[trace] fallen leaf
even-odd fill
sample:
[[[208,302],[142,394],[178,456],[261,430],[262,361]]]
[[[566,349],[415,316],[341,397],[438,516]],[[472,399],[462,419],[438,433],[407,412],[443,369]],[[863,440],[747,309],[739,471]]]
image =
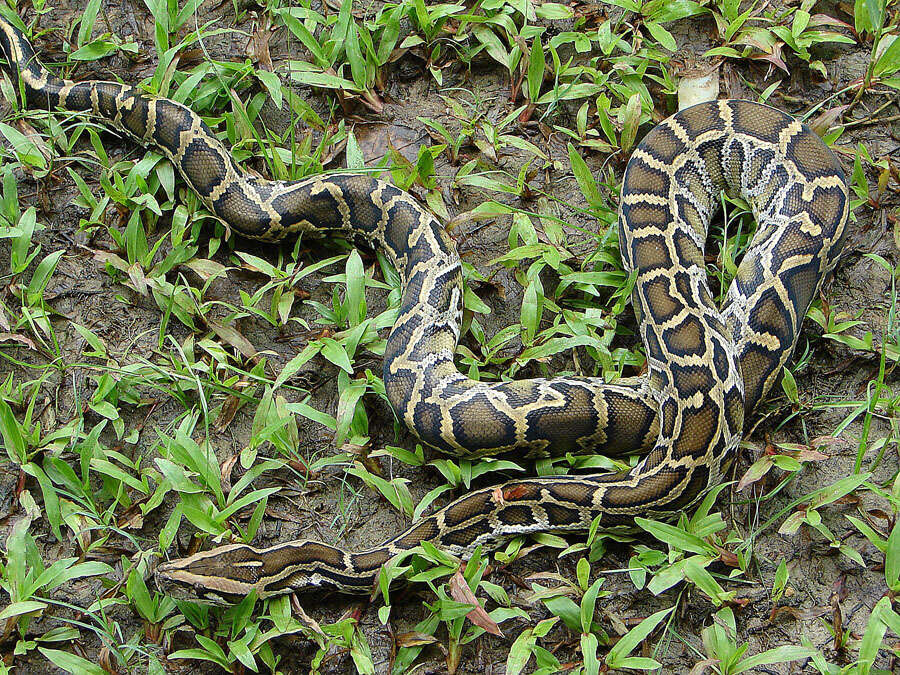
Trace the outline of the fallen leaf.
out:
[[[840,602],[846,598],[847,594],[846,584],[845,583],[846,579],[844,575],[840,575],[835,581],[832,587],[832,593],[830,597],[830,603],[832,614],[832,629],[834,637],[833,648],[836,651],[840,651],[842,647],[843,627],[843,616]]]
[[[4,333],[0,333],[0,342],[17,342],[26,346],[34,351],[38,350],[34,342],[27,337],[16,333],[2,332]]]
[[[142,266],[137,261],[128,267],[127,273],[133,287],[141,296],[148,296],[148,290],[147,281]]]
[[[105,672],[110,673],[114,673],[118,671],[119,662],[117,657],[114,661],[111,657],[111,652],[108,647],[104,647],[99,651],[98,663]]]
[[[799,451],[794,455],[797,460],[805,462],[810,461],[821,461],[829,459],[830,457],[810,447]]]
[[[689,675],[701,675],[708,670],[712,668],[712,666],[720,662],[720,660],[711,658],[709,659],[705,659],[699,662],[690,670]]]
[[[348,442],[341,445],[340,451],[359,457],[367,457],[370,446],[368,444],[362,445]]]
[[[240,397],[232,394],[228,396],[221,409],[214,423],[214,429],[220,432],[226,430],[233,420],[237,412],[240,408],[242,401]]]
[[[412,632],[403,633],[396,636],[396,642],[398,647],[412,647],[428,645],[437,643],[437,637],[418,631],[410,631]]]
[[[628,628],[622,618],[608,610],[602,609],[603,613],[608,619],[617,635],[621,637],[628,632]]]
[[[715,546],[719,553],[719,559],[725,564],[733,568],[738,568],[739,564],[738,555],[719,546]]]
[[[141,529],[143,526],[143,514],[139,506],[146,500],[141,500],[130,507],[118,518],[117,523],[118,527],[125,529]],[[87,550],[85,545],[81,550]]]
[[[870,516],[879,518],[886,521],[891,521],[893,516],[887,512],[881,509],[869,509],[867,512]]]
[[[319,636],[327,640],[328,638],[318,623],[312,618],[308,616],[299,601],[296,595],[292,594],[291,597],[291,601],[292,613],[304,624],[311,630]]]
[[[820,436],[815,438],[810,442],[810,446],[814,447],[814,448],[826,446],[834,446],[838,445],[842,446],[846,446],[850,445],[849,441],[843,438],[839,438],[825,435],[827,436]]]
[[[823,14],[815,14],[810,17],[808,25],[809,28],[827,25],[846,28],[851,31],[854,30],[852,26],[836,18]]]
[[[499,485],[493,488],[491,495],[491,502],[496,505],[501,506],[506,503],[505,501],[502,488]]]
[[[736,487],[737,492],[743,490],[750,485],[761,480],[772,467],[773,463],[772,457],[768,455],[764,455],[751,465],[739,481]]]
[[[466,616],[473,624],[483,629],[490,634],[503,637],[503,634],[498,625],[489,615],[480,604],[466,581],[460,569],[458,569],[451,579],[449,584],[451,597],[458,602],[471,605],[473,608]]]
[[[774,607],[770,613],[770,622],[774,622],[775,619],[783,615],[787,615],[799,621],[805,621],[817,618],[823,616],[829,612],[830,608],[822,606],[817,606],[803,610],[789,606],[784,606],[780,607]]]
[[[785,43],[778,41],[770,48],[772,49],[771,53],[755,54],[750,55],[750,59],[766,61],[782,70],[789,75],[790,72],[786,64],[781,57],[782,49]],[[764,50],[767,48],[762,45],[756,44],[753,46],[757,46]],[[753,44],[748,40],[748,44]]]
[[[258,351],[253,344],[236,329],[231,326],[226,326],[210,318],[207,323],[216,335],[230,345],[238,350],[246,359],[253,359],[257,355]]]
[[[267,25],[263,26],[259,26],[252,34],[248,46],[248,56],[255,58],[262,68],[270,72],[274,70],[270,53],[269,42],[271,31]],[[268,17],[268,14],[265,13],[261,16]]]
[[[97,524],[78,513],[73,513],[66,521],[67,525],[72,532],[80,551],[85,553],[89,549],[93,539],[92,534]],[[96,551],[91,552],[96,554]]]
[[[309,525],[309,521],[304,517],[298,516],[287,511],[282,512],[274,510],[274,509],[270,507],[265,509],[265,515],[270,518],[293,523],[306,527]]]
[[[307,478],[313,477],[313,473],[310,470],[308,465],[303,462],[299,460],[289,460],[288,464],[291,468]]]
[[[93,251],[93,256],[95,260],[103,264],[107,264],[119,271],[127,274],[129,266],[126,261],[116,254],[100,250]]]
[[[819,136],[824,136],[828,131],[840,118],[850,106],[849,105],[836,106],[823,111],[813,120],[809,124],[810,128]]]
[[[379,476],[383,478],[387,478],[387,473],[378,459],[374,457],[365,456],[361,459],[361,463],[369,473]]]
[[[205,259],[195,258],[183,264],[197,274],[204,282],[214,278],[225,275],[228,268],[221,264],[211,260]]]
[[[35,147],[48,162],[54,157],[53,151],[49,148],[42,135],[37,132],[35,128],[23,119],[19,119],[16,123],[21,133],[28,138],[30,142],[34,144]]]
[[[549,589],[556,594],[575,595],[579,593],[578,589],[565,577],[558,573],[554,572],[536,572],[525,577],[526,581],[551,581],[563,584],[563,588]]]
[[[222,463],[220,469],[220,474],[223,490],[230,491],[231,485],[231,474],[240,454],[234,453],[223,462]]]
[[[527,495],[529,491],[527,487],[523,485],[519,485],[514,487],[504,489],[502,495],[503,501],[516,501]]]

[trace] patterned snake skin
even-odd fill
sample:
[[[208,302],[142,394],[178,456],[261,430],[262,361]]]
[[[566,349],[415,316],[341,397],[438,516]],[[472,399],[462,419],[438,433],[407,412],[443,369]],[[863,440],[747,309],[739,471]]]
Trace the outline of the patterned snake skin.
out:
[[[689,506],[705,488],[718,482],[741,437],[743,421],[773,385],[794,348],[807,307],[840,254],[849,210],[846,180],[833,154],[809,128],[774,108],[752,102],[731,100],[698,104],[664,121],[647,135],[627,164],[621,196],[619,238],[625,268],[637,274],[632,298],[648,363],[647,375],[610,385],[596,378],[573,377],[485,383],[466,378],[452,362],[459,335],[462,290],[460,261],[453,243],[436,218],[405,192],[367,175],[327,175],[291,182],[261,180],[242,171],[200,117],[175,101],[151,98],[136,87],[111,82],[59,80],[42,67],[21,30],[0,16],[0,46],[32,109],[85,111],[102,118],[144,144],[160,147],[209,210],[243,236],[274,241],[307,230],[348,232],[361,235],[387,255],[402,275],[402,303],[384,353],[384,383],[392,408],[420,440],[444,452],[472,457],[516,450],[533,456],[577,452],[645,452],[645,456],[629,473],[522,479],[470,492],[371,551],[349,552],[319,542],[291,541],[266,549],[231,544],[157,566],[156,579],[162,588],[214,603],[230,602],[254,589],[261,598],[313,586],[333,586],[345,592],[369,592],[383,563],[427,540],[460,557],[523,532],[585,530],[598,515],[602,527],[631,523],[635,515],[662,516]],[[752,207],[759,226],[720,311],[708,289],[703,253],[708,225],[722,191],[743,197]]]

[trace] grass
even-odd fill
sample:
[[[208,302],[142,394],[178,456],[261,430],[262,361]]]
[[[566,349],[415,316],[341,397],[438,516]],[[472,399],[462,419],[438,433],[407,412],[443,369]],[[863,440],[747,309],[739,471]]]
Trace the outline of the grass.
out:
[[[439,4],[410,0],[397,4],[270,2],[255,8],[146,0],[137,13],[140,36],[108,5],[90,0],[74,16],[36,0],[22,11],[38,47],[65,77],[120,77],[189,105],[204,116],[244,166],[274,178],[298,178],[342,165],[383,169],[445,220],[460,243],[466,278],[464,336],[456,357],[462,372],[484,380],[569,373],[621,378],[642,368],[614,226],[623,163],[644,131],[675,109],[681,51],[691,47],[722,61],[744,92],[807,118],[843,159],[853,182],[854,234],[832,290],[814,302],[793,364],[748,433],[737,474],[674,524],[640,518],[638,534],[597,531],[566,539],[545,533],[462,562],[428,545],[386,569],[372,604],[252,598],[224,611],[166,597],[148,579],[156,560],[224,541],[271,543],[301,536],[369,545],[463,491],[511,476],[622,468],[631,460],[587,455],[538,461],[445,459],[413,443],[389,414],[379,370],[385,338],[399,303],[399,278],[382,257],[339,242],[300,241],[277,249],[236,240],[205,211],[161,155],[118,140],[95,121],[74,114],[25,111],[4,79],[0,158],[0,405],[3,553],[0,565],[0,671],[57,669],[77,673],[161,672],[207,668],[229,672],[394,672],[495,669],[519,672],[763,672],[878,673],[897,668],[900,621],[894,599],[900,588],[900,479],[899,317],[900,221],[896,159],[872,133],[896,122],[900,66],[900,13],[894,0],[860,0],[838,8],[722,1],[583,4],[497,0]],[[728,202],[709,263],[710,276],[726,288],[751,229],[744,204]],[[388,111],[429,140],[412,153],[373,151],[372,130]],[[402,575],[413,581],[406,590],[388,590],[388,581]],[[793,82],[821,83],[808,100]],[[851,289],[853,273],[864,275],[866,289]]]

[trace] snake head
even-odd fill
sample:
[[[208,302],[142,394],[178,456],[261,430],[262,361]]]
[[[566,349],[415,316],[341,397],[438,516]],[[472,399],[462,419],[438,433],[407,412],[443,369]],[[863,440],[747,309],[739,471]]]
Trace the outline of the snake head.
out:
[[[159,590],[176,598],[220,606],[235,604],[253,591],[261,599],[287,593],[331,589],[353,594],[369,594],[381,566],[389,556],[385,549],[352,555],[338,548],[321,543],[306,541],[293,541],[260,550],[244,544],[229,544],[185,558],[159,564],[155,571],[155,581]]]
[[[175,598],[220,606],[228,606],[236,603],[253,591],[261,598],[279,594],[269,589],[272,576],[267,574],[265,557],[261,556],[261,551],[243,544],[231,544],[195,554],[189,557],[159,564],[155,571],[155,582],[160,591]],[[281,593],[291,590],[286,587]]]

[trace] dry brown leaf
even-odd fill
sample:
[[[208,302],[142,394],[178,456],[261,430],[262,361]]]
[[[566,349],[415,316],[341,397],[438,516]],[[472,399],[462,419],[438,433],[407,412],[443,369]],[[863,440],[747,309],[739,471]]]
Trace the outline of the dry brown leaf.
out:
[[[319,636],[327,640],[328,638],[318,623],[312,618],[308,616],[299,601],[296,595],[292,594],[291,597],[291,602],[292,612],[302,623]]]
[[[852,31],[854,30],[853,26],[834,17],[819,13],[811,16],[807,27],[816,27],[826,25],[845,28]]]
[[[773,607],[770,613],[770,622],[774,622],[779,616],[787,615],[799,621],[805,621],[817,618],[825,615],[830,611],[830,607],[816,606],[808,609],[802,610],[798,608],[789,606]]]
[[[269,43],[271,32],[268,26],[268,21],[264,20],[266,25],[261,25],[252,33],[248,47],[248,55],[256,60],[262,68],[270,72],[274,70],[270,52]],[[268,17],[265,13],[263,16]]]
[[[368,472],[383,478],[387,478],[387,473],[380,462],[377,458],[365,455],[359,461]]]
[[[34,342],[27,337],[16,333],[2,332],[4,333],[0,333],[0,342],[17,342],[26,346],[33,351],[38,351],[38,349]]]
[[[550,581],[562,584],[564,588],[556,589],[564,594],[576,594],[579,592],[573,584],[567,578],[556,572],[536,572],[525,577],[526,581],[530,581],[534,580],[539,581]]]
[[[67,519],[66,524],[72,532],[81,552],[85,552],[89,549],[93,539],[92,535],[96,524],[80,514],[74,513]],[[96,553],[95,549],[92,553]]]
[[[763,478],[773,466],[773,462],[770,456],[764,455],[754,462],[740,479],[736,487],[736,491],[741,491],[750,485],[757,482]]]
[[[846,446],[851,444],[847,439],[825,435],[827,436],[820,436],[813,439],[810,443],[811,446],[815,448],[826,446],[835,446],[837,445]]]
[[[294,523],[305,527],[309,527],[309,521],[307,518],[295,515],[288,511],[277,511],[270,507],[269,507],[264,511],[266,516],[273,519]]]
[[[833,584],[830,599],[830,603],[832,614],[832,629],[834,637],[833,648],[836,651],[840,651],[842,647],[843,628],[843,615],[840,602],[847,597],[846,579],[844,575],[840,575]]]
[[[491,495],[491,502],[496,505],[501,506],[506,503],[505,502],[502,489],[499,485],[493,488]]]
[[[237,396],[232,394],[228,396],[222,407],[222,408],[213,425],[215,429],[220,432],[225,430],[231,423],[240,407],[242,400]]]
[[[718,659],[705,659],[699,662],[693,667],[689,673],[689,675],[701,675],[709,670],[714,665],[721,661]]]
[[[602,609],[603,614],[605,615],[612,625],[614,632],[620,637],[624,635],[628,632],[628,628],[625,623],[619,615],[605,609]]]
[[[103,264],[108,264],[119,271],[127,274],[129,266],[127,262],[119,256],[111,252],[99,250],[93,250],[93,256],[95,260]]]
[[[118,659],[113,660],[111,657],[111,653],[108,647],[103,647],[100,651],[98,661],[100,666],[108,673],[115,673],[119,671],[119,664]]]
[[[307,478],[309,478],[315,475],[314,472],[311,472],[309,466],[302,461],[298,460],[289,460],[287,463],[292,469]]]
[[[141,296],[148,296],[148,290],[147,281],[142,267],[140,263],[136,262],[128,267],[127,273],[133,287]]]
[[[890,521],[893,517],[891,514],[881,509],[868,509],[867,512],[871,517],[879,518],[886,521]]]
[[[514,487],[504,489],[502,496],[504,501],[516,501],[527,495],[528,491],[527,487],[523,485],[519,485]]]
[[[197,274],[204,282],[220,276],[224,276],[228,268],[225,266],[209,259],[195,258],[183,264]]]
[[[231,326],[226,326],[214,320],[210,319],[207,323],[216,335],[230,345],[235,348],[247,359],[253,359],[258,352],[254,345],[236,329]]]
[[[16,123],[21,133],[29,139],[48,162],[55,156],[54,153],[44,140],[43,136],[37,132],[35,128],[23,119],[19,119]]]
[[[850,105],[846,105],[836,106],[823,111],[813,120],[809,124],[810,128],[819,136],[824,136],[827,132],[840,118]]]
[[[348,442],[341,445],[340,451],[359,457],[366,457],[370,446],[368,444],[362,445]]]
[[[490,634],[503,637],[503,634],[499,626],[489,615],[480,604],[473,593],[460,570],[457,570],[451,579],[449,584],[451,597],[458,602],[471,605],[473,608],[466,616],[473,624],[483,629]]]
[[[787,66],[781,56],[784,43],[778,40],[773,46],[759,40],[750,33],[735,41],[739,44],[746,44],[760,50],[763,54],[754,54],[750,55],[750,59],[766,61],[778,67],[786,73],[790,72]]]
[[[139,502],[134,504],[117,519],[117,524],[119,528],[126,529],[141,529],[143,526],[143,514],[140,508],[140,504],[147,500],[142,500]]]
[[[220,466],[220,477],[223,489],[227,492],[230,491],[231,485],[231,474],[238,459],[239,455],[236,453],[226,459]]]
[[[805,448],[797,452],[794,456],[798,461],[806,462],[811,461],[822,461],[830,458],[830,456],[819,452],[810,446],[809,448]]]
[[[738,568],[739,564],[738,555],[719,546],[715,546],[719,553],[720,560],[725,564],[733,568]]]
[[[437,638],[432,635],[417,631],[410,631],[412,632],[403,633],[396,636],[396,642],[398,647],[412,647],[428,645],[437,643]]]

